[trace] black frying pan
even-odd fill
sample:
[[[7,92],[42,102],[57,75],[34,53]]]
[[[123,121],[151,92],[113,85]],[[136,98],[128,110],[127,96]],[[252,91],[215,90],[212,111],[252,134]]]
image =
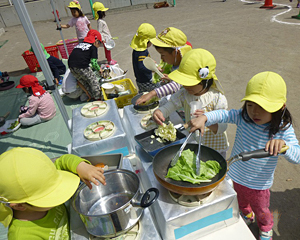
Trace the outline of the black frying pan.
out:
[[[165,148],[156,154],[153,160],[153,171],[156,178],[162,186],[171,191],[179,194],[190,195],[200,195],[208,193],[214,190],[224,179],[226,175],[228,167],[229,166],[226,160],[216,151],[208,147],[201,145],[201,160],[205,162],[205,161],[210,160],[216,160],[220,164],[222,168],[218,174],[213,178],[211,182],[205,182],[198,184],[193,184],[188,182],[182,181],[176,181],[165,177],[170,166],[171,161],[181,146],[181,144],[177,144]],[[238,160],[247,161],[253,158],[261,158],[269,156],[269,152],[267,152],[263,149],[259,149],[254,151],[241,153],[234,157],[229,160],[229,164],[233,163],[233,162]],[[186,145],[185,149],[189,149],[197,154],[198,150],[198,144],[192,144],[190,143]],[[282,152],[284,148],[282,148]]]
[[[133,104],[134,109],[140,111],[147,111],[155,108],[159,105],[159,101],[156,101],[151,103],[147,105],[136,105],[136,101],[143,95],[143,93],[139,93],[141,94],[138,94],[132,98],[131,103],[132,104]]]

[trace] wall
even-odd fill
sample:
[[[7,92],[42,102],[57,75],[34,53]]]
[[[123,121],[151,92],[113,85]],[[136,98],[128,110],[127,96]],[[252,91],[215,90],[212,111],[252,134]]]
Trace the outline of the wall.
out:
[[[37,21],[54,20],[54,17],[52,13],[52,6],[49,0],[43,0],[39,1],[29,2],[25,4],[28,12],[32,21],[33,22]],[[13,6],[9,6],[5,7],[0,7],[0,28],[4,28],[13,26],[21,24],[18,16]],[[105,7],[112,9],[116,9],[125,7],[129,7],[135,5],[159,2],[154,0],[101,0]],[[56,8],[59,12],[60,17],[71,17],[71,12],[67,7],[69,4],[70,0],[56,0],[54,2]],[[85,14],[91,14],[92,12],[89,0],[80,0],[80,2],[82,9]],[[91,2],[97,2],[95,0]]]

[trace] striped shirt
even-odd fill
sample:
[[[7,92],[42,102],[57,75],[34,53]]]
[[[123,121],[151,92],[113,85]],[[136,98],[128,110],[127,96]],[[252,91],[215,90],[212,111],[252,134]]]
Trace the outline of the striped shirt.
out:
[[[234,156],[242,152],[266,148],[264,147],[269,140],[269,132],[266,128],[268,124],[259,125],[252,123],[245,122],[241,115],[242,109],[237,110],[229,110],[231,111],[221,110],[205,113],[207,119],[206,126],[221,122],[224,123],[231,123],[237,125],[235,140],[231,155]],[[273,183],[275,169],[278,161],[278,156],[271,156],[264,158],[253,158],[248,161],[237,161],[230,166],[228,174],[233,181],[237,183],[252,189],[261,190],[269,189]],[[286,130],[278,132],[272,139],[282,139],[289,148],[285,154],[279,154],[292,163],[300,163],[300,147],[291,124]]]
[[[170,94],[172,94],[178,91],[181,87],[181,85],[173,81],[169,83],[158,88],[154,89],[159,99],[160,98],[161,98]]]

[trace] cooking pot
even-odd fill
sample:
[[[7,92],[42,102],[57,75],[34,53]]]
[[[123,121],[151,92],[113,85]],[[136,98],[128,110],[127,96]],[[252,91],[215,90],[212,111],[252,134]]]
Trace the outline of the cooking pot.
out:
[[[223,156],[213,149],[205,146],[201,145],[201,161],[215,160],[219,163],[222,169],[219,172],[215,177],[211,179],[211,182],[203,182],[199,184],[193,184],[188,182],[182,181],[177,181],[170,178],[165,178],[169,169],[171,161],[177,152],[180,148],[182,144],[177,144],[165,148],[156,154],[153,160],[153,171],[156,178],[161,185],[170,191],[180,194],[187,195],[200,195],[208,193],[213,191],[224,179],[226,175],[229,165],[238,160],[247,161],[253,158],[261,158],[265,157],[270,156],[269,152],[265,151],[265,149],[260,149],[253,151],[247,152],[243,152],[231,158],[227,162],[223,157]],[[198,149],[198,144],[188,143],[184,150],[189,149],[197,155]],[[289,148],[285,145],[280,152],[286,151]]]
[[[117,169],[104,172],[106,181],[106,185],[99,184],[99,186],[92,184],[92,188],[91,190],[84,184],[81,185],[76,192],[71,200],[73,208],[78,212],[88,232],[96,237],[110,238],[118,236],[130,230],[137,223],[143,212],[144,208],[148,207],[155,202],[158,197],[159,193],[158,189],[154,188],[150,188],[143,194],[141,193],[140,186],[140,182],[138,176],[133,172],[122,169]]]
[[[136,105],[136,101],[144,94],[142,93],[140,93],[138,94],[132,98],[131,103],[132,105],[133,103],[133,108],[138,111],[146,111],[151,110],[155,108],[159,105],[159,101],[155,101],[149,104],[143,105]]]

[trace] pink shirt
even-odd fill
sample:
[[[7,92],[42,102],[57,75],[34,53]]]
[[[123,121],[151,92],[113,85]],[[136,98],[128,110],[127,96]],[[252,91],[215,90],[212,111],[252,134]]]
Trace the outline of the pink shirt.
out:
[[[90,22],[86,16],[82,17],[80,17],[76,18],[72,17],[68,24],[72,27],[75,26],[77,37],[79,39],[84,39],[89,31],[88,24],[90,24]]]
[[[45,120],[49,120],[53,118],[56,114],[56,108],[53,100],[51,96],[48,92],[46,92],[41,96],[37,96],[31,95],[29,99],[29,104],[27,112],[20,115],[19,114],[19,118],[26,118],[34,116],[37,112],[41,119]]]

